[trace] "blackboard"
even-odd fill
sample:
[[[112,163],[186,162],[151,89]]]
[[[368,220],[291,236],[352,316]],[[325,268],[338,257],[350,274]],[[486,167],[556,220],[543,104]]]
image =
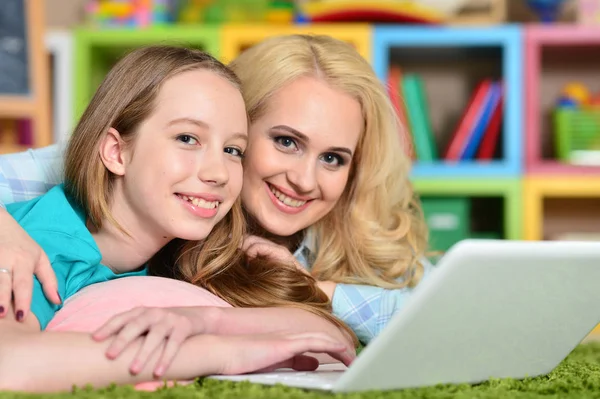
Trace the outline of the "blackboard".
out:
[[[29,69],[28,52],[27,29],[27,17],[25,0],[0,0],[0,95],[28,95],[30,91],[29,82]]]

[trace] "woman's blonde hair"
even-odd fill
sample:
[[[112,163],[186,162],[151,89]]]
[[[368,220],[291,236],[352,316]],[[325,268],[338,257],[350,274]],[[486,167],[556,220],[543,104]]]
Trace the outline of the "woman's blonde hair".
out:
[[[410,160],[400,137],[403,128],[391,103],[384,86],[368,64],[351,45],[328,36],[289,35],[268,39],[246,50],[229,65],[241,80],[250,122],[254,122],[268,111],[269,99],[281,88],[300,77],[311,76],[322,80],[332,87],[350,95],[360,103],[364,122],[363,130],[357,146],[347,186],[337,205],[330,213],[312,227],[318,250],[312,273],[319,280],[376,285],[387,289],[414,285],[421,278],[423,270],[420,259],[425,253],[427,242],[427,230],[420,204],[409,180]]]
[[[226,79],[239,89],[240,83],[236,75],[222,63],[202,51],[173,46],[151,46],[134,50],[119,61],[109,72],[86,108],[69,142],[65,157],[65,189],[82,206],[95,229],[100,229],[104,220],[119,226],[110,212],[110,201],[115,177],[104,165],[99,155],[99,144],[110,127],[117,130],[127,146],[134,141],[138,126],[154,111],[158,94],[162,86],[169,78],[184,72],[194,70],[209,70]],[[287,306],[300,308],[324,317],[338,326],[356,341],[351,331],[331,314],[331,306],[326,295],[318,288],[314,279],[289,265],[281,265],[269,260],[258,258],[250,259],[239,249],[245,233],[245,220],[239,198],[227,214],[213,229],[207,238],[199,242],[174,239],[149,261],[150,273],[184,280],[205,288],[234,306],[249,307]]]

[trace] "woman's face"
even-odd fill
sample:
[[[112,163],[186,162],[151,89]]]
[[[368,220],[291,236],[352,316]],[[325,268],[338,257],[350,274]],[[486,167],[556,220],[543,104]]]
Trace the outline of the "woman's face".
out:
[[[265,113],[250,126],[248,147],[244,164],[244,181],[242,191],[242,199],[245,207],[261,226],[273,235],[289,236],[316,223],[332,210],[342,195],[346,186],[356,148],[364,123],[359,102],[349,95],[331,87],[326,83],[314,77],[303,77],[295,80],[282,88],[270,99]]]

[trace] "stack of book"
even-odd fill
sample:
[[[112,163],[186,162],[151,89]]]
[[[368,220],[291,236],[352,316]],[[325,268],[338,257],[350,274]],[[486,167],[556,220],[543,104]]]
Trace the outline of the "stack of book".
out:
[[[494,157],[499,141],[503,112],[503,101],[504,95],[502,82],[489,79],[484,79],[477,84],[456,126],[445,150],[440,155],[431,126],[429,107],[422,78],[416,74],[408,74],[404,75],[399,67],[391,66],[388,77],[388,92],[403,127],[403,140],[409,144],[410,154],[414,160],[421,162],[432,162],[441,159],[448,162],[455,162],[473,160],[490,160]]]

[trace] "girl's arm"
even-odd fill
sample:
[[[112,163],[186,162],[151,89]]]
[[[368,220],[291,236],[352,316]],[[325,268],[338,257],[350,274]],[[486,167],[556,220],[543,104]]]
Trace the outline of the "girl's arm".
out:
[[[114,316],[92,334],[94,340],[111,342],[106,351],[107,358],[118,358],[129,345],[141,337],[144,337],[144,344],[130,365],[130,372],[137,373],[140,367],[148,364],[157,370],[168,369],[175,355],[187,338],[204,334],[223,336],[266,334],[303,334],[313,332],[323,333],[344,344],[346,351],[340,354],[350,358],[355,356],[354,343],[352,339],[327,320],[301,309],[291,308],[238,308],[207,306],[147,308],[137,307]],[[166,340],[167,344],[158,363],[150,360],[150,354]],[[333,358],[325,354],[314,354],[321,364],[340,361],[340,357]]]
[[[108,343],[94,342],[87,334],[58,332],[36,332],[35,320],[31,319],[23,325],[9,319],[0,320],[0,391],[11,390],[34,392],[49,392],[70,390],[73,385],[80,386],[91,384],[96,388],[113,384],[129,384],[153,380],[152,368],[147,367],[135,376],[129,373],[129,365],[142,345],[142,339],[137,340],[126,348],[122,356],[115,360],[108,360],[104,354]],[[277,367],[291,367],[302,370],[311,370],[319,366],[314,360],[300,354],[307,352],[314,352],[335,354],[344,351],[344,346],[325,334],[302,334],[272,335],[260,336],[252,335],[221,337],[213,335],[200,335],[189,338],[182,346],[176,358],[163,377],[169,379],[189,380],[201,376],[215,374],[238,374]],[[151,361],[156,362],[161,352],[161,347],[151,355]]]

